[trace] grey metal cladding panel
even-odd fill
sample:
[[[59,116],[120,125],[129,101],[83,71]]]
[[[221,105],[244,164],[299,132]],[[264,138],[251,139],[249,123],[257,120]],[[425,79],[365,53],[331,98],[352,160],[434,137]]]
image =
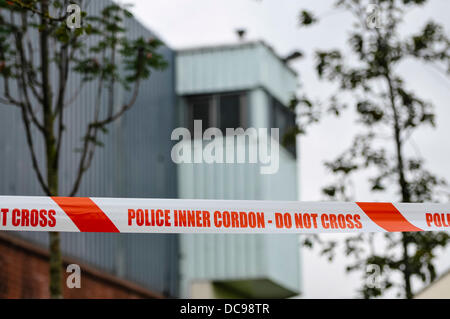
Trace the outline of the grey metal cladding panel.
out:
[[[175,56],[173,51],[166,47],[160,50],[169,64],[169,68],[162,72],[158,71],[152,73],[150,80],[142,84],[137,103],[139,107],[137,111],[124,118],[122,123],[124,130],[122,142],[128,152],[122,152],[124,164],[128,170],[124,177],[126,188],[126,195],[131,197],[135,196],[144,197],[176,197],[176,167],[170,156],[172,146],[171,133],[176,125],[175,102],[175,86],[174,66]],[[134,20],[129,22],[129,29],[133,30],[133,36],[143,36],[147,39],[156,36],[144,29]],[[145,169],[140,169],[144,165]],[[134,194],[137,190],[138,194]]]
[[[174,292],[178,290],[178,278],[172,274],[178,271],[178,261],[176,257],[178,253],[176,237],[171,235],[139,234],[127,234],[128,239],[126,242],[124,263],[125,271],[131,275],[130,279],[137,282],[146,282],[153,281],[154,287],[164,294],[175,296]],[[136,263],[132,261],[138,259],[144,259],[145,263]],[[159,251],[163,254],[158,253],[154,253]],[[142,254],[143,251],[148,253]],[[160,262],[155,262],[156,259]]]
[[[19,194],[28,195],[42,195],[43,193],[38,183],[35,175],[31,168],[32,166],[30,154],[26,146],[26,142],[24,130],[19,109],[13,106],[5,106],[0,104],[0,193],[4,195],[15,195]],[[42,150],[43,141],[36,141],[36,155],[43,159],[44,154]]]
[[[97,149],[91,169],[85,174],[78,196],[145,197],[176,198],[176,169],[170,158],[171,145],[170,134],[175,125],[174,54],[170,48],[164,47],[160,50],[170,65],[166,70],[153,73],[150,79],[142,83],[139,97],[132,109],[119,121],[109,126],[110,133],[101,137],[106,147]],[[173,296],[178,296],[178,242],[177,235],[135,234],[108,234],[62,233],[62,248],[64,255],[70,256],[104,271],[135,282],[151,290]],[[0,105],[0,195],[43,195],[32,167],[19,110],[11,106]],[[87,85],[82,95],[69,109],[64,121],[70,135],[65,134],[61,157],[60,180],[60,194],[65,196],[69,192],[80,155],[73,151],[79,146],[93,106],[96,87]],[[48,233],[10,232],[15,235],[43,246],[48,246]],[[132,22],[127,25],[130,37],[142,36],[149,37],[155,36],[136,22]],[[68,95],[75,93],[80,84],[79,75],[71,75]],[[92,2],[88,10],[97,11],[109,1],[97,0]],[[42,141],[36,139],[36,151],[39,158],[43,159],[45,155]]]
[[[86,176],[80,190],[80,195],[101,196],[148,197],[161,197],[170,198],[176,197],[176,167],[170,159],[171,142],[170,135],[175,125],[174,63],[174,52],[166,47],[162,47],[161,52],[169,63],[169,68],[164,71],[153,72],[150,79],[141,84],[139,97],[132,109],[121,119],[110,126],[111,132],[103,138],[107,147],[98,150],[91,169]],[[145,29],[135,20],[126,22],[130,39],[140,36],[147,38],[154,37],[154,34]],[[70,159],[62,162],[69,164],[67,175],[73,179],[73,166],[70,160],[74,158],[73,154],[69,154]],[[81,116],[80,120],[74,123],[81,123],[83,119],[86,120],[86,115],[78,112],[73,117]],[[73,139],[73,143],[80,142]]]

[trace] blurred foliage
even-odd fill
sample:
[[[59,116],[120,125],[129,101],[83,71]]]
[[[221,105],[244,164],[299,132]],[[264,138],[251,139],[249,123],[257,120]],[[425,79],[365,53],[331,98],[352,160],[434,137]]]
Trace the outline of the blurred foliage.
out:
[[[326,167],[336,178],[336,182],[323,188],[324,195],[333,200],[352,200],[352,177],[355,172],[365,171],[373,176],[369,179],[371,190],[377,192],[397,190],[401,202],[432,202],[440,200],[437,190],[446,185],[445,181],[426,169],[423,158],[406,156],[405,145],[413,133],[423,126],[435,126],[435,116],[432,105],[407,88],[404,81],[397,71],[397,65],[406,60],[429,62],[442,69],[444,73],[450,73],[450,42],[441,26],[431,20],[416,33],[404,37],[398,31],[408,10],[424,4],[426,0],[380,0],[376,2],[382,24],[381,28],[371,28],[367,23],[367,8],[373,1],[355,0],[338,0],[335,6],[351,13],[356,22],[347,42],[352,54],[352,61],[339,50],[320,50],[316,52],[316,71],[319,77],[337,85],[337,91],[328,102],[328,111],[338,117],[352,104],[364,131],[356,135],[351,147],[334,160],[326,163]],[[427,284],[436,278],[435,261],[437,249],[447,246],[449,239],[448,232],[422,232],[415,233],[359,234],[348,238],[344,244],[344,253],[353,261],[346,270],[363,272],[363,283],[360,292],[364,298],[381,297],[386,291],[396,288],[400,296],[413,298],[412,280],[416,278]],[[319,246],[323,255],[332,260],[339,245],[335,242],[325,242],[318,236],[306,237],[304,244],[308,247]],[[368,265],[379,265],[381,286],[375,288],[367,283],[370,275],[366,271]],[[316,21],[311,13],[301,12],[301,25],[309,25]],[[374,240],[385,243],[385,249],[380,251],[374,247]],[[401,283],[396,282],[395,276],[403,278]]]
[[[304,10],[303,9],[300,13],[299,19],[301,26],[309,26],[314,24],[319,21],[317,19],[311,12]]]
[[[307,128],[311,125],[315,123],[319,122],[321,115],[320,104],[312,102],[308,97],[304,96],[301,97],[293,96],[289,102],[288,109],[295,114],[296,121],[295,126],[287,128],[286,132],[282,136],[281,144],[285,147],[289,147],[296,144],[296,139],[298,135],[302,135],[307,133]]]
[[[125,114],[135,103],[139,90],[141,80],[148,78],[153,71],[165,68],[167,64],[159,52],[159,47],[163,44],[158,39],[130,38],[125,26],[128,19],[132,18],[132,13],[125,7],[112,2],[95,15],[85,10],[90,2],[82,0],[0,0],[0,76],[2,88],[0,92],[0,103],[18,107],[22,116],[23,126],[35,173],[44,193],[50,196],[60,196],[58,186],[60,152],[64,133],[66,129],[64,118],[66,112],[83,93],[87,83],[96,93],[85,96],[93,96],[86,110],[93,112],[86,117],[89,122],[81,142],[79,161],[69,196],[75,196],[80,186],[83,175],[89,168],[97,147],[104,146],[98,133],[107,133],[107,126]],[[54,298],[62,297],[62,264],[58,233],[50,233],[50,295]],[[81,24],[75,28],[70,28],[66,21],[73,22],[73,12],[67,12],[70,4],[77,4],[80,9],[79,16]],[[130,93],[126,95],[127,101],[116,101],[115,92],[119,86]],[[45,158],[38,158],[34,145],[45,145]],[[80,79],[79,83],[72,83],[76,79]],[[43,143],[36,142],[40,137]],[[75,86],[69,90],[68,85]]]
[[[162,42],[155,38],[146,39],[142,37],[130,38],[125,27],[126,21],[134,15],[125,7],[113,3],[103,8],[98,14],[94,15],[83,10],[88,2],[81,0],[76,1],[58,0],[0,0],[0,76],[3,80],[3,90],[0,94],[0,103],[18,106],[22,110],[24,120],[38,127],[45,141],[57,144],[62,137],[64,129],[57,132],[50,132],[49,126],[53,128],[55,123],[61,121],[66,108],[81,95],[85,86],[90,83],[98,87],[96,97],[92,99],[92,122],[88,126],[80,150],[91,153],[94,147],[103,145],[99,139],[98,132],[107,132],[106,126],[124,114],[136,100],[141,80],[149,77],[153,71],[164,69],[167,63],[159,52]],[[72,29],[65,23],[70,16],[66,9],[69,4],[78,4],[81,9],[81,24],[79,28]],[[129,101],[114,101],[114,93],[117,84],[127,91],[133,90]],[[80,79],[77,92],[74,96],[68,96],[68,80],[77,78],[77,74]],[[78,172],[83,174],[89,166],[87,160]],[[42,181],[43,190],[48,194],[51,188]],[[113,110],[116,104],[122,104],[115,113]],[[14,97],[12,86],[18,89]],[[51,82],[54,77],[59,80]]]

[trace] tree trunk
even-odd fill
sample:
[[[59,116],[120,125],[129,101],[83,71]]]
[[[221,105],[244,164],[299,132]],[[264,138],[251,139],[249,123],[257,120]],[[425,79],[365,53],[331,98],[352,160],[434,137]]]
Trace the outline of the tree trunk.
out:
[[[411,198],[407,180],[406,180],[403,156],[402,146],[400,121],[395,101],[395,93],[389,73],[388,71],[386,74],[386,79],[388,84],[390,100],[394,118],[394,136],[396,152],[398,173],[398,179],[403,202],[407,203],[411,201]],[[404,281],[405,296],[408,300],[413,298],[411,283],[411,274],[409,264],[409,256],[408,252],[409,238],[409,233],[402,232],[401,236],[402,248],[402,261],[404,265],[403,275]]]
[[[60,237],[59,233],[55,232],[49,233],[50,245],[50,271],[49,269],[50,275],[50,297],[53,299],[59,299],[63,298],[62,293],[62,260],[60,248]]]
[[[58,167],[59,157],[57,149],[57,145],[55,135],[55,117],[52,108],[52,91],[50,85],[51,81],[50,76],[50,66],[49,39],[48,20],[44,15],[41,18],[42,29],[40,32],[40,46],[42,81],[43,103],[44,134],[46,154],[47,181],[49,192],[51,196],[58,196]],[[60,248],[60,238],[59,233],[49,233],[49,252],[50,256],[49,261],[50,265],[49,270],[49,286],[51,298],[62,298],[62,260]],[[41,11],[46,14],[49,10],[49,0],[41,0]]]
[[[405,268],[403,272],[404,281],[405,285],[405,295],[406,299],[411,299],[413,298],[413,294],[411,284],[411,274],[409,264],[408,246],[409,242],[409,233],[402,233],[402,239],[403,257],[403,261]]]
[[[50,282],[49,280],[50,296],[53,299],[60,299],[63,297],[62,292],[62,259],[60,247],[60,234],[57,232],[49,232],[49,252],[50,256],[49,265],[49,274]],[[58,169],[54,167],[50,167],[55,161],[56,153],[53,152],[53,158],[52,155],[48,157],[49,153],[52,153],[51,151],[47,150],[48,175],[49,187],[52,196],[58,196]],[[49,149],[56,149],[56,145],[54,143]]]

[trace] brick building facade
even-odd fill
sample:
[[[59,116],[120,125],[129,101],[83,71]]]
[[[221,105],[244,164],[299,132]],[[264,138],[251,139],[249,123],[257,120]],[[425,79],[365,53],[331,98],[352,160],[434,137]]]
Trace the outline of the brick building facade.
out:
[[[7,234],[2,233],[0,236],[0,298],[49,298],[49,273],[48,250],[42,248],[36,245]],[[63,269],[64,278],[63,283],[64,287],[63,298],[109,298],[107,299],[116,298],[162,298],[162,296],[128,281],[120,279],[116,277],[86,265],[81,264],[75,260],[68,258],[63,258],[64,270]],[[69,289],[66,285],[66,279],[69,274],[65,270],[68,264],[78,264],[81,269],[81,288],[77,288]]]

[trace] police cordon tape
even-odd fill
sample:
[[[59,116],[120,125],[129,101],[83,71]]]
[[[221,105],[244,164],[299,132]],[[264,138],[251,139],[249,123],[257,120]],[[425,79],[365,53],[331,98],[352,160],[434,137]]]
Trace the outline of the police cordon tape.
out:
[[[212,200],[165,199],[86,198],[76,197],[30,197],[0,196],[0,230],[13,231],[91,232],[122,233],[318,233],[333,232],[337,233],[358,232],[389,232],[434,231],[450,230],[450,204],[418,203],[378,203],[356,202],[310,202],[276,201]]]

